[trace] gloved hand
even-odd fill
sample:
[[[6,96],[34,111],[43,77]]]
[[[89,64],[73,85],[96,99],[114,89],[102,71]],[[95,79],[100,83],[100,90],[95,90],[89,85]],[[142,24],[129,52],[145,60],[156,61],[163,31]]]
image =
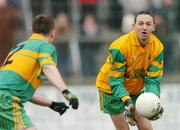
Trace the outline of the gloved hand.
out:
[[[64,114],[69,107],[63,102],[52,102],[52,103],[49,107],[53,110],[57,112],[59,112],[60,115]]]
[[[73,95],[70,91],[66,89],[66,91],[65,89],[62,93],[65,98],[69,101],[69,105],[72,106],[73,109],[77,109],[79,105],[78,99],[77,96]]]
[[[154,113],[156,114],[152,117],[147,119],[152,120],[154,120],[152,121],[157,120],[162,116],[162,115],[164,111],[163,107],[161,105],[161,109],[158,113]]]
[[[135,107],[131,99],[129,99],[124,102],[125,108],[125,110],[124,115],[126,120],[131,126],[135,126],[137,121],[134,116],[135,112]]]

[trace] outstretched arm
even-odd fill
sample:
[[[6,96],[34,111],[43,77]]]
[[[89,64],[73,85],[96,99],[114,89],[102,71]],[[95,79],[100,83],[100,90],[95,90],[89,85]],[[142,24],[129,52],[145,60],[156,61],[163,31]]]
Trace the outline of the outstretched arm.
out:
[[[66,84],[64,82],[60,73],[55,65],[44,65],[43,70],[44,75],[48,78],[53,85],[56,85],[54,86],[62,92],[67,89]]]
[[[47,77],[52,84],[60,91],[69,102],[69,104],[73,107],[71,108],[77,109],[78,107],[78,98],[74,95],[68,90],[66,85],[63,80],[61,75],[56,66],[57,60],[56,56],[57,58],[56,50],[54,46],[50,44],[42,44],[40,48],[39,49],[39,54],[38,63],[40,67],[41,72],[38,76],[40,77],[38,78],[43,78],[43,76]]]
[[[67,105],[63,102],[54,102],[48,99],[41,96],[33,96],[31,100],[29,101],[31,102],[38,105],[48,107],[57,112],[61,115],[66,112],[66,110],[70,107],[66,106]]]
[[[49,79],[52,84],[56,86],[56,88],[60,90],[65,98],[69,101],[69,103],[72,107],[73,109],[77,109],[79,104],[78,99],[77,97],[70,92],[67,88],[66,84],[64,82],[60,73],[55,65],[44,65],[43,70],[44,75]]]
[[[48,107],[52,104],[52,101],[48,99],[41,96],[33,96],[31,100],[29,101],[31,102],[38,105]]]

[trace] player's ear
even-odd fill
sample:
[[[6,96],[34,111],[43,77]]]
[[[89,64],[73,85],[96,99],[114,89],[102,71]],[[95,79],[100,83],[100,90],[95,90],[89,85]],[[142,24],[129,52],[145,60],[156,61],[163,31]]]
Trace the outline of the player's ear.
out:
[[[135,29],[135,23],[133,23],[132,28]]]
[[[56,30],[54,28],[50,33],[51,42],[55,39],[56,35]]]
[[[52,34],[54,39],[56,36],[56,29],[53,29],[53,30]]]

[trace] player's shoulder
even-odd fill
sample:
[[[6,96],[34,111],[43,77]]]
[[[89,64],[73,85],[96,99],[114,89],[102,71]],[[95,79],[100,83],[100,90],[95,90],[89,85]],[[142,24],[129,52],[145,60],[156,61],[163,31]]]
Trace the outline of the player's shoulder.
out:
[[[43,40],[42,45],[44,45],[54,48],[55,46],[51,43],[44,41]]]
[[[110,48],[114,48],[119,49],[123,47],[127,46],[129,36],[129,32],[128,34],[123,35],[119,37],[111,43]]]
[[[19,44],[24,44],[26,48],[36,49],[41,48],[50,48],[54,49],[56,47],[52,44],[47,42],[42,39],[34,39],[36,40],[32,39],[34,40],[27,40]]]
[[[42,39],[38,39],[34,41],[36,44],[39,44],[39,46],[44,46],[52,48],[56,48],[55,47],[52,43],[47,42]]]
[[[151,34],[151,38],[150,36],[152,43],[154,43],[154,46],[157,48],[165,49],[164,48],[163,44],[158,37],[153,34]]]

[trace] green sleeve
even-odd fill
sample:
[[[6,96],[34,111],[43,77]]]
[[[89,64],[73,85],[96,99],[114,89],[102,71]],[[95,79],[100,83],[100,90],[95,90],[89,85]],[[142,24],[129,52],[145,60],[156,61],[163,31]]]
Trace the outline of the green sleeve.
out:
[[[48,43],[43,43],[45,44],[41,44],[41,46],[39,48],[39,54],[45,53],[43,54],[49,54],[49,56],[47,55],[39,57],[38,61],[40,64],[43,60],[47,60],[51,61],[52,60],[56,65],[57,63],[57,55],[56,50],[54,46]],[[47,63],[48,65],[48,62]]]
[[[41,71],[40,72],[38,78],[43,80],[47,80],[47,78],[45,77],[43,72],[42,69],[44,65],[49,65],[47,64],[56,65],[57,63],[57,55],[56,50],[54,46],[48,43],[43,43],[39,48],[39,56],[38,61],[40,68]]]
[[[161,51],[161,52],[155,59],[149,67],[147,73],[147,75],[145,77],[145,88],[146,92],[151,92],[155,94],[160,97],[160,85],[162,80],[163,72],[163,51]]]
[[[111,64],[109,80],[111,89],[113,94],[117,97],[121,98],[121,97],[129,95],[128,91],[125,89],[124,82],[124,75],[126,68],[126,60],[123,54],[120,50],[116,49],[110,49],[109,52]]]

